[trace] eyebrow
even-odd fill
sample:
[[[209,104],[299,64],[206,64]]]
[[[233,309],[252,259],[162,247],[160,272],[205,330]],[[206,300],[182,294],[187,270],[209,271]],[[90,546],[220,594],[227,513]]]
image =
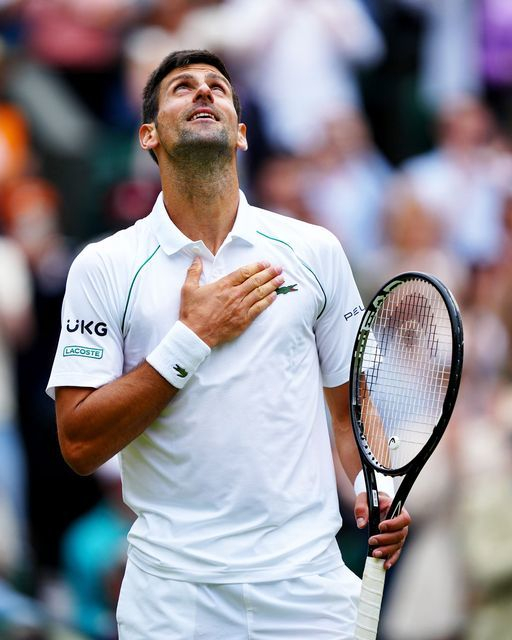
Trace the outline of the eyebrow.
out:
[[[170,86],[177,81],[184,80],[193,80],[196,78],[193,74],[186,72],[182,72],[176,76],[172,77],[168,82],[164,89],[166,89]],[[217,80],[223,82],[226,86],[231,87],[230,83],[224,76],[219,73],[212,72],[208,72],[205,77],[206,79],[211,80]]]

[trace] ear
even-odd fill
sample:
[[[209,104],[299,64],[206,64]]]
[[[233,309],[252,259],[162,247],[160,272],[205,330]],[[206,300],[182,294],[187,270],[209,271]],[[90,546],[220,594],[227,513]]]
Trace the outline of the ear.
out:
[[[147,151],[155,149],[159,143],[158,134],[154,123],[146,123],[142,124],[139,130],[139,137],[140,145],[143,149]]]
[[[242,123],[238,124],[237,150],[247,151],[248,145],[246,134],[246,125]]]

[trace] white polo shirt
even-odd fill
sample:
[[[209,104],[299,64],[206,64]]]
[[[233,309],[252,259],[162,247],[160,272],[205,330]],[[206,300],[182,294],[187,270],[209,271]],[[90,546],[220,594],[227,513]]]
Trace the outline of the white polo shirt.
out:
[[[283,579],[330,570],[342,562],[334,537],[341,524],[322,388],[340,385],[348,380],[351,351],[363,306],[344,252],[336,238],[325,229],[250,206],[242,193],[234,227],[214,257],[201,241],[191,242],[169,219],[160,194],[151,214],[130,227],[84,249],[70,269],[63,309],[61,335],[48,387],[51,396],[57,386],[100,387],[134,368],[154,349],[178,317],[181,288],[194,255],[199,254],[203,262],[202,283],[211,282],[250,262],[265,260],[284,267],[284,291],[236,340],[213,349],[186,387],[180,390],[155,423],[121,452],[124,499],[138,517],[129,534],[131,560],[147,571],[176,579],[209,582],[245,582]]]

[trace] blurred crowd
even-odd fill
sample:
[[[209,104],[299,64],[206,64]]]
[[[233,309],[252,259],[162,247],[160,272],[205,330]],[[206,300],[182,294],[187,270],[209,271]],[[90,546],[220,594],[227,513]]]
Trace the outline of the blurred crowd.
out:
[[[248,128],[249,151],[239,159],[243,188],[255,204],[329,228],[343,243],[365,300],[388,278],[404,270],[428,271],[449,285],[461,305],[466,339],[465,369],[458,404],[446,437],[409,499],[414,525],[403,558],[388,577],[381,627],[381,640],[511,640],[512,571],[512,411],[512,2],[506,0],[53,0],[0,0],[0,640],[115,640],[114,609],[124,564],[125,538],[133,517],[122,505],[118,465],[114,459],[89,478],[78,477],[65,466],[58,450],[53,403],[44,393],[60,328],[60,308],[69,264],[85,243],[124,227],[149,212],[159,190],[158,173],[149,156],[138,150],[140,95],[148,73],[173,49],[207,48],[221,54],[232,73]],[[351,525],[351,490],[340,473],[340,507],[346,521],[339,540],[347,562],[360,572],[365,553],[364,536]]]

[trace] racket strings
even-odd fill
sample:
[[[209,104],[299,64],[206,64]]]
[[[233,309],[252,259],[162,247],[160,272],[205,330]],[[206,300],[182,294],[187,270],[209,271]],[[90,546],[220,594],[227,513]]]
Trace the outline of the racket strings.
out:
[[[359,385],[361,416],[365,438],[373,456],[380,465],[389,468],[400,468],[414,458],[428,440],[441,415],[448,387],[452,348],[452,334],[450,317],[443,299],[434,286],[422,280],[411,280],[405,282],[390,293],[377,311],[365,347],[363,358],[363,375]]]

